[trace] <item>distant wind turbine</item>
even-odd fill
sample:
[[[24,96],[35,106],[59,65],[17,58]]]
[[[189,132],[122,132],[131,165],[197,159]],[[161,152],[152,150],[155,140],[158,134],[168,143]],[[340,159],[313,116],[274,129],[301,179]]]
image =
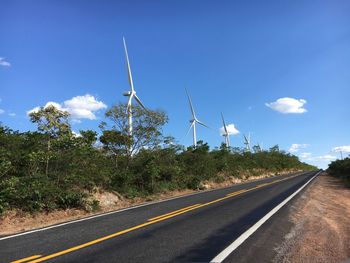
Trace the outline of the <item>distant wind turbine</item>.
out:
[[[192,119],[190,121],[190,127],[187,133],[188,134],[192,128],[193,130],[193,146],[195,147],[197,146],[196,129],[196,123],[197,123],[207,128],[210,128],[207,125],[197,119],[190,96],[188,93],[187,89],[185,89],[188,98],[191,111],[192,115]]]
[[[129,61],[126,43],[125,39],[123,36],[123,41],[125,54],[127,67],[129,83],[130,87],[131,90],[123,93],[124,96],[129,97],[127,105],[128,121],[128,128],[129,136],[132,136],[133,127],[132,126],[132,99],[134,98],[140,106],[146,110],[147,110],[141,101],[136,94],[134,87],[131,70]]]
[[[227,126],[224,119],[223,113],[221,113],[222,120],[224,129],[224,133],[223,135],[225,138],[225,142],[227,147],[230,147],[230,142],[229,133],[227,129]]]
[[[252,152],[251,151],[251,139],[250,134],[249,132],[248,137],[244,135],[244,143],[246,147],[246,151]]]

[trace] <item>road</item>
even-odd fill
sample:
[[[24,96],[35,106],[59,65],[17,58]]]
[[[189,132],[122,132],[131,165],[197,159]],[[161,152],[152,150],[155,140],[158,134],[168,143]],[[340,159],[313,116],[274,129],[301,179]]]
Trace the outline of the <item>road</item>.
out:
[[[210,262],[239,238],[245,237],[240,247],[249,252],[249,247],[254,246],[255,236],[262,235],[258,230],[248,237],[246,232],[251,230],[267,214],[289,196],[312,179],[319,171],[284,175],[232,186],[227,188],[207,191],[111,213],[49,228],[13,236],[0,238],[0,262],[139,262]],[[215,262],[247,262],[242,251],[237,250],[240,254],[238,260],[236,250]],[[271,244],[261,244],[267,248],[259,251],[272,250]],[[280,216],[282,209],[272,216],[271,220]],[[263,226],[268,224],[268,220]],[[250,244],[248,248],[245,244]]]

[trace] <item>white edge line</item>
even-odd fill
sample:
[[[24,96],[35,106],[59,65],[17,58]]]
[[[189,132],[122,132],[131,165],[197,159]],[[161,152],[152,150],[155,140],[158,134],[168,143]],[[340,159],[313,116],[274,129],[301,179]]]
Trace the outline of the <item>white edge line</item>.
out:
[[[142,204],[129,207],[117,210],[86,217],[79,219],[73,220],[66,222],[60,223],[53,225],[36,229],[30,230],[16,234],[7,236],[0,238],[0,241],[25,235],[37,232],[39,232],[59,227],[88,220],[117,213],[118,213],[146,206],[160,203],[169,201],[194,195],[201,194],[213,191],[226,189],[232,187],[249,183],[251,183],[263,180],[280,176],[283,176],[284,174],[281,174],[281,175],[270,177],[260,179],[233,185],[221,188],[213,189],[197,192],[192,193],[178,196],[162,200],[155,201],[151,202],[147,202]],[[310,171],[306,171],[304,172],[298,172],[290,174],[290,175],[296,174],[301,175]]]
[[[62,223],[59,223],[54,225],[36,229],[27,231],[20,233],[0,238],[0,241],[3,240],[16,237],[33,233],[51,229],[66,225],[88,220],[100,217],[105,216],[130,210],[146,206],[169,201],[176,199],[190,196],[207,192],[218,190],[221,190],[219,189],[211,189],[207,191],[205,191],[197,192],[184,195],[178,196],[171,198],[162,200],[147,202],[142,204],[129,207],[113,211],[103,213],[74,220]],[[227,187],[228,188],[232,186]]]
[[[227,247],[214,258],[209,262],[211,263],[220,263],[223,261],[236,249],[247,239],[262,225],[280,209],[304,188],[317,176],[323,171],[321,170],[302,186],[296,191],[279,204],[275,207],[256,223],[246,231]]]

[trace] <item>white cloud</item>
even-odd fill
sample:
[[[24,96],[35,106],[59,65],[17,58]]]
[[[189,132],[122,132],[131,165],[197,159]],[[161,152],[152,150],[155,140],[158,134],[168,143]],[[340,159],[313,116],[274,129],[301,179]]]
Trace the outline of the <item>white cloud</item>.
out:
[[[313,156],[311,153],[305,152],[301,153],[300,152],[299,157],[303,160],[301,161],[306,162],[317,166],[318,167],[325,169],[327,168],[328,164],[332,161],[336,160],[337,158],[336,156],[329,154],[322,155],[318,156]]]
[[[278,112],[285,114],[293,113],[297,113],[298,114],[307,112],[308,111],[304,108],[303,107],[305,103],[306,105],[306,100],[302,99],[297,99],[286,97],[284,98],[280,98],[278,99],[274,102],[269,103],[265,103],[266,106]]]
[[[313,157],[310,157],[310,160],[317,161],[331,161],[336,160],[336,156],[330,155],[331,154],[327,154],[325,155]]]
[[[80,119],[87,119],[94,120],[96,119],[95,112],[101,109],[108,108],[102,101],[98,101],[95,97],[89,94],[87,94],[83,96],[77,96],[65,101],[61,104],[54,102],[47,102],[44,108],[48,107],[50,105],[54,105],[57,109],[62,110],[69,112],[73,121],[80,124]],[[38,111],[41,107],[36,107],[26,112],[27,114]]]
[[[234,124],[230,124],[226,125],[227,130],[230,136],[231,135],[235,135],[239,134],[239,132],[236,128]],[[225,130],[224,127],[221,127],[220,130],[220,134],[223,135],[225,134]]]
[[[299,156],[304,159],[306,159],[310,157],[311,157],[312,154],[308,152],[302,152],[304,153],[300,153]]]
[[[310,145],[306,144],[292,144],[288,151],[291,153],[295,153],[299,151],[300,149],[304,149],[308,147]]]
[[[78,137],[82,137],[82,135],[78,132],[72,131],[73,136],[77,138]]]
[[[44,107],[45,108],[47,108],[49,106],[53,106],[58,109],[61,110],[62,110],[66,111],[67,109],[62,108],[62,106],[58,103],[50,101],[46,103]],[[27,115],[28,115],[33,112],[36,112],[40,110],[40,106],[37,106],[32,109],[28,111],[27,110]]]
[[[35,107],[32,109],[27,111],[26,114],[28,115],[34,112],[36,112],[40,110],[40,107],[38,106],[36,107]],[[45,105],[44,109],[46,107]]]
[[[312,154],[310,153],[301,153],[300,156],[302,158],[306,161],[320,161],[329,162],[337,159],[337,157],[329,154],[327,154],[319,156],[312,156]]]
[[[101,109],[107,108],[107,106],[101,101],[97,101],[94,96],[87,94],[86,95],[73,97],[73,98],[64,102],[64,106],[66,107],[68,112],[71,114],[72,118],[79,119],[84,119],[84,118],[92,120],[96,119],[96,117],[93,113]]]
[[[7,114],[12,117],[16,116],[16,114],[11,112],[12,113]]]
[[[350,145],[344,145],[346,146],[342,146],[334,147],[332,150],[332,152],[339,152],[350,153]]]
[[[7,61],[4,59],[6,58],[0,57],[0,66],[10,67],[12,65]]]

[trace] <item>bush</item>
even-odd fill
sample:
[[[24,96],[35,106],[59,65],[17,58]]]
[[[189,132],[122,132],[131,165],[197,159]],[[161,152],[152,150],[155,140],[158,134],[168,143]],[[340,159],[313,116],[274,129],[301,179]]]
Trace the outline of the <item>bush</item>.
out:
[[[210,150],[209,145],[199,140],[196,148],[177,145],[171,137],[167,137],[162,145],[159,141],[162,137],[160,131],[151,130],[154,137],[153,143],[139,149],[133,154],[126,155],[121,149],[119,137],[111,136],[118,141],[108,140],[106,130],[101,140],[105,147],[96,147],[97,136],[95,131],[80,131],[81,137],[73,136],[68,126],[61,127],[64,132],[58,130],[54,133],[29,132],[21,133],[0,125],[0,214],[9,209],[19,209],[33,213],[37,211],[49,211],[56,209],[81,208],[79,209],[97,210],[99,206],[98,200],[91,200],[90,194],[97,188],[118,192],[129,198],[148,195],[171,190],[190,189],[199,189],[202,182],[208,180],[220,182],[231,176],[240,177],[243,171],[245,176],[261,173],[265,171],[276,172],[291,169],[310,170],[316,168],[301,162],[297,157],[279,150],[278,146],[273,147],[268,151],[246,152],[242,149],[228,149],[224,144],[218,149]],[[349,160],[344,162],[336,162],[330,166],[331,173],[349,178]],[[48,142],[50,138],[50,146],[48,150]],[[137,128],[142,132],[141,126]],[[151,120],[146,122],[152,124]]]
[[[327,171],[330,175],[341,178],[343,180],[350,186],[350,158],[346,158],[342,160],[338,160],[331,162]]]

